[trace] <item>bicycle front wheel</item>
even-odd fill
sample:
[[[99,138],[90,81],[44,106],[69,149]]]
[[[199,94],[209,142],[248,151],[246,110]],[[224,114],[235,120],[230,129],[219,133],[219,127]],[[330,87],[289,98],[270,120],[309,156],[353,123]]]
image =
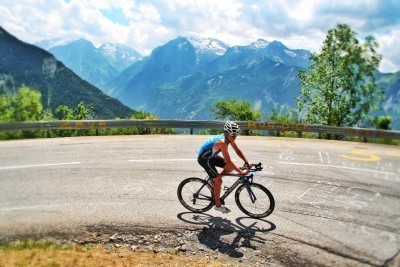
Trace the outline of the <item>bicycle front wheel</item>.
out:
[[[261,185],[256,183],[251,183],[253,184],[248,184],[250,190],[247,190],[245,183],[238,187],[235,194],[235,200],[240,210],[247,215],[254,218],[261,218],[266,217],[272,213],[274,209],[275,203],[273,196],[268,189]]]
[[[181,204],[186,208],[191,211],[196,212],[204,212],[210,210],[214,204],[213,190],[211,186],[202,179],[193,177],[192,178],[188,178],[182,181],[178,187],[177,194],[178,194],[178,198]]]

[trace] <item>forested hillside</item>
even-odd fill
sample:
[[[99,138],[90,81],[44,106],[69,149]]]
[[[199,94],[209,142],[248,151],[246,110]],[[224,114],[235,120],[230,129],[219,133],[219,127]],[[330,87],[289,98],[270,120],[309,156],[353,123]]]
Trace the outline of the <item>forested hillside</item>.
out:
[[[100,90],[82,79],[56,59],[53,55],[46,51],[33,45],[27,44],[19,40],[0,27],[0,83],[7,86],[0,86],[0,93],[11,93],[22,85],[25,85],[40,92],[42,96],[42,104],[45,109],[50,109],[54,112],[56,108],[62,105],[73,107],[77,106],[80,102],[84,102],[88,104],[93,104],[95,118],[112,119],[116,117],[127,118],[136,112],[123,104],[118,100],[105,94]]]

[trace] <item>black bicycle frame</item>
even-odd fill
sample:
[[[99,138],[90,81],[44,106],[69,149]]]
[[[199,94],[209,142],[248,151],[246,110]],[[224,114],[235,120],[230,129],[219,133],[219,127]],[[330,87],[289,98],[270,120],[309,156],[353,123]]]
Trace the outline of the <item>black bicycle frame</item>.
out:
[[[247,179],[245,175],[240,175],[239,179],[231,186],[228,188],[220,199],[223,201],[235,190],[240,183],[244,183],[249,194],[250,198],[253,204],[255,202],[257,198],[249,186],[250,184],[249,180]],[[211,181],[211,177],[207,177],[205,181],[206,181],[195,194],[196,198],[200,193],[200,192],[204,187],[205,185]],[[235,174],[225,174],[221,176],[233,176],[237,177],[239,175]]]

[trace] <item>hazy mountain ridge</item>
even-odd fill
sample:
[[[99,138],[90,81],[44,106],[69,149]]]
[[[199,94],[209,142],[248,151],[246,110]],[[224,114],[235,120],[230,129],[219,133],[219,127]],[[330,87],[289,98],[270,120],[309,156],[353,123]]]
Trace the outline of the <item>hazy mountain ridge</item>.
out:
[[[59,61],[50,53],[36,46],[22,42],[0,27],[0,76],[11,77],[16,87],[23,85],[39,90],[42,95],[42,103],[45,109],[49,108],[54,112],[57,107],[61,105],[66,105],[75,108],[79,102],[83,101],[87,104],[94,104],[94,111],[96,118],[107,119],[112,119],[116,117],[126,118],[136,112],[124,105],[119,101],[105,94],[100,90],[87,82],[83,80]]]
[[[392,117],[392,121],[391,125],[390,125],[392,129],[400,130],[400,71],[392,74],[378,74],[378,82],[379,86],[381,86],[385,88],[386,99],[382,106],[383,110],[378,113],[380,115],[388,115]]]
[[[131,48],[121,44],[104,44],[97,48],[89,41],[82,38],[81,39],[62,45],[53,46],[47,50],[82,78],[99,88],[104,89],[107,83],[136,61],[142,58],[140,54]]]

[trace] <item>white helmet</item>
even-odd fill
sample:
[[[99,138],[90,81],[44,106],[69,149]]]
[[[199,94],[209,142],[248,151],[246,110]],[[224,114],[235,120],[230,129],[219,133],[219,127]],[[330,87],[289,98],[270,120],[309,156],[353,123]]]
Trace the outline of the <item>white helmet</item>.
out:
[[[232,136],[236,136],[239,132],[239,127],[236,123],[231,121],[227,121],[224,126],[224,131],[228,133],[228,134]]]

